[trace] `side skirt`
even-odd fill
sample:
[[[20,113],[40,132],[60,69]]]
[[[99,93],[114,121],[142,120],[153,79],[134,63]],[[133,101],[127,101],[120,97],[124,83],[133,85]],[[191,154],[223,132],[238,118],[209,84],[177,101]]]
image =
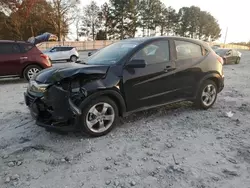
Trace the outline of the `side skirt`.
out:
[[[134,113],[137,112],[143,111],[159,107],[163,106],[177,103],[185,101],[192,101],[195,99],[191,98],[189,99],[181,99],[165,103],[156,105],[149,106],[140,108],[132,111],[126,112],[124,113],[122,117],[125,117]]]

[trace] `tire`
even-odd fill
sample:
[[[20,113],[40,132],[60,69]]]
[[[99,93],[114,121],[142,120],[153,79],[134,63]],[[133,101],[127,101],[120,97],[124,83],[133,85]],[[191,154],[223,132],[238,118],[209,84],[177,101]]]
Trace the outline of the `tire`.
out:
[[[36,74],[42,70],[42,68],[36,65],[30,65],[26,67],[23,72],[23,77],[28,81]]]
[[[225,64],[227,64],[226,58],[223,58],[224,65]]]
[[[111,131],[114,127],[117,122],[118,118],[118,108],[115,102],[109,98],[107,97],[101,97],[91,101],[85,106],[82,107],[82,114],[80,118],[79,126],[83,129],[83,132],[90,136],[95,137],[97,137],[105,135]],[[102,112],[104,111],[102,110],[107,108],[106,113],[100,113]],[[100,129],[101,124],[104,125]],[[105,118],[109,118],[107,119],[105,121]],[[105,108],[104,107],[103,103],[104,105],[105,103]]]
[[[239,64],[240,62],[240,57],[238,57],[235,63],[235,64]]]
[[[76,62],[77,60],[77,56],[73,55],[70,57],[70,62]]]
[[[213,106],[217,98],[218,90],[217,86],[214,81],[210,80],[205,80],[200,87],[196,98],[194,103],[197,108],[206,110]],[[210,91],[212,92],[209,92]]]

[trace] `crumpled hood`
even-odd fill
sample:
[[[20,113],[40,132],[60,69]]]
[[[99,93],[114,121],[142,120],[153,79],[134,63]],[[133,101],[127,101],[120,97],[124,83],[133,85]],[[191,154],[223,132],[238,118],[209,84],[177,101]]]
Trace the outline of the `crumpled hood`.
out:
[[[106,74],[109,67],[108,65],[90,65],[75,63],[69,63],[67,64],[57,64],[52,66],[54,67],[46,69],[45,69],[39,72],[34,78],[37,82],[45,84],[53,84],[66,78],[72,77],[80,75],[102,75],[104,76]]]

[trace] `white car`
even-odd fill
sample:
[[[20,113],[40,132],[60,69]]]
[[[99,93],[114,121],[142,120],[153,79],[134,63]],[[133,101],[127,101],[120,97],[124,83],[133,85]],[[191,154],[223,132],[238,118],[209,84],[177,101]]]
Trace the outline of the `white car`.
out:
[[[65,46],[56,46],[52,48],[47,50],[43,51],[44,54],[48,55],[51,61],[58,61],[65,60],[73,62],[76,62],[79,57],[79,55],[75,47]]]

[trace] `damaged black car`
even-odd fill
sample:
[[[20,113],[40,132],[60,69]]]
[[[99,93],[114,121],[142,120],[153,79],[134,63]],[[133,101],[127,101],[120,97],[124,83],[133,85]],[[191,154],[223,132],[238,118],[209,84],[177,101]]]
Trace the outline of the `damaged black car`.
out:
[[[140,111],[159,106],[182,101],[192,101],[198,107],[204,109],[210,108],[215,103],[218,93],[224,88],[223,62],[222,58],[215,54],[209,46],[201,41],[186,38],[176,37],[152,37],[148,38],[140,38],[128,39],[117,42],[102,49],[90,56],[85,62],[71,63],[66,66],[60,67],[53,67],[39,72],[36,76],[31,79],[27,90],[24,95],[26,104],[30,109],[32,115],[36,120],[36,124],[43,127],[64,130],[80,130],[92,136],[101,136],[107,134],[115,125],[119,116],[125,116],[136,111]]]

